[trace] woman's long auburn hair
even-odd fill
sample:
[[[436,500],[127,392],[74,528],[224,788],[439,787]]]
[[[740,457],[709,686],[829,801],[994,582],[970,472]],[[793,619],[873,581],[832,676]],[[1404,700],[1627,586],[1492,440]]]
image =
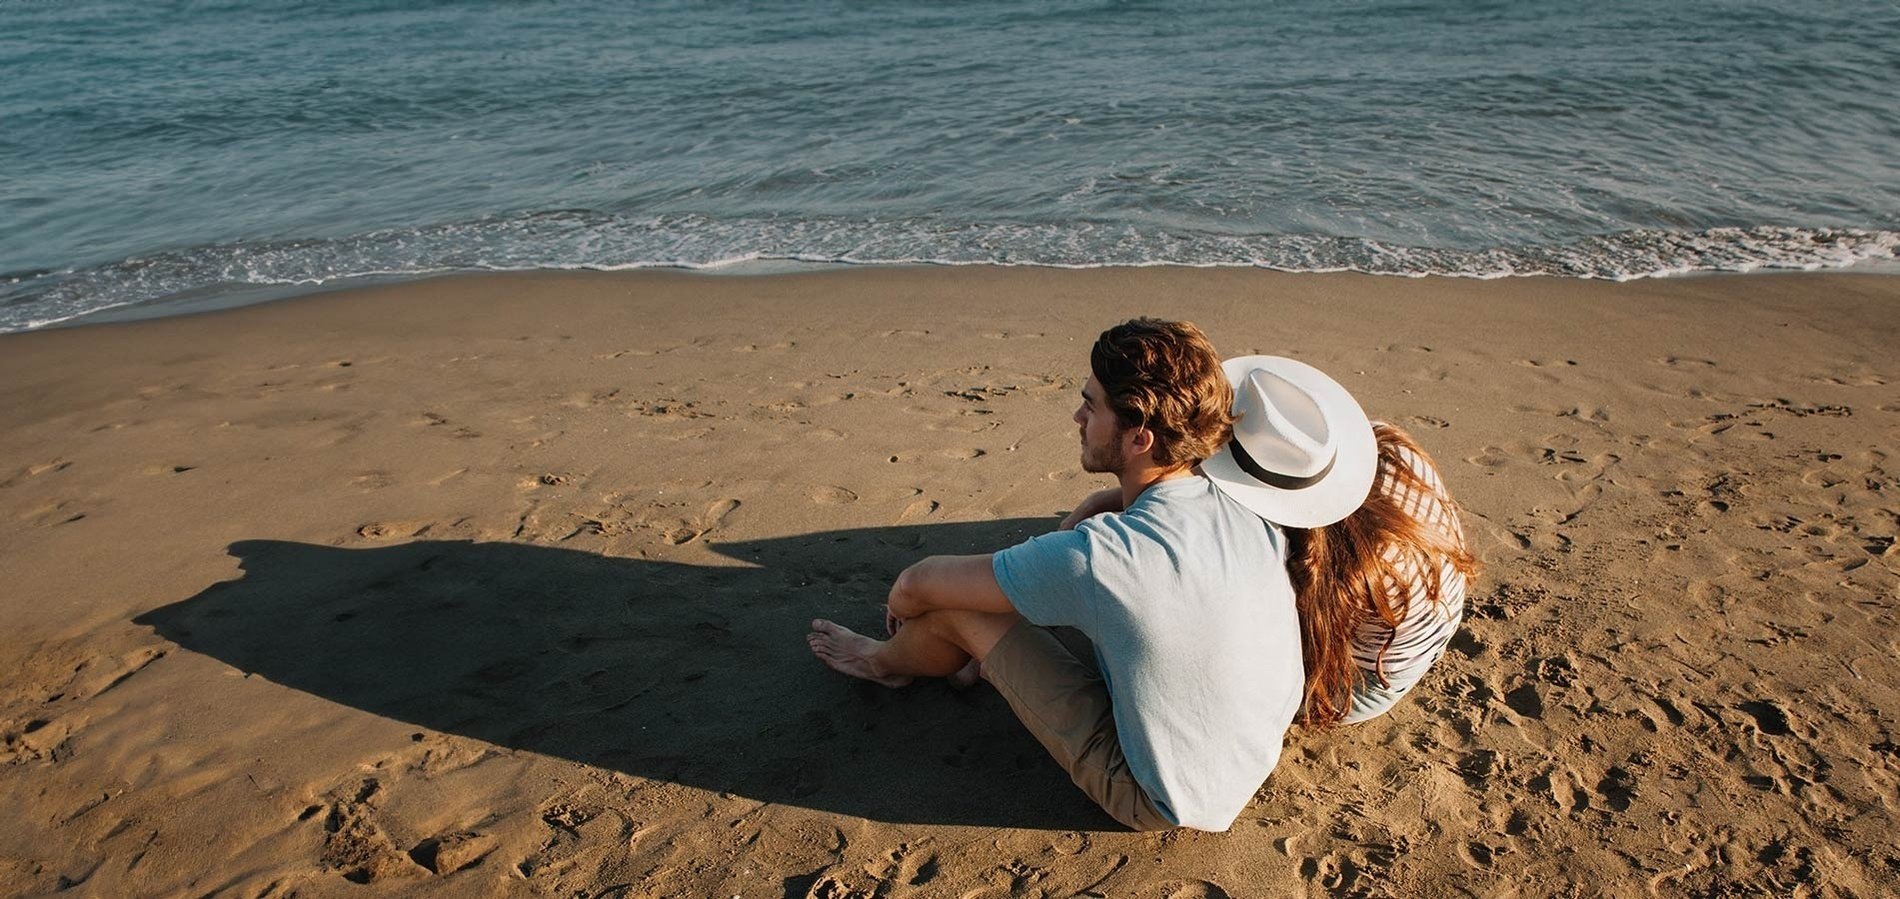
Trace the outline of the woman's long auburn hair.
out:
[[[1406,616],[1412,596],[1399,563],[1409,559],[1412,570],[1425,579],[1423,594],[1427,602],[1440,603],[1445,562],[1470,581],[1482,566],[1468,550],[1455,523],[1449,532],[1410,516],[1394,498],[1394,493],[1436,497],[1456,516],[1449,495],[1435,494],[1431,485],[1416,473],[1400,451],[1410,451],[1436,470],[1429,457],[1404,430],[1388,423],[1374,422],[1379,470],[1368,498],[1360,508],[1341,521],[1315,529],[1286,529],[1290,546],[1289,574],[1296,594],[1305,666],[1304,724],[1319,730],[1333,726],[1345,716],[1359,671],[1352,654],[1353,639],[1363,626],[1376,621],[1394,629]],[[1397,592],[1388,590],[1388,584],[1399,584]]]

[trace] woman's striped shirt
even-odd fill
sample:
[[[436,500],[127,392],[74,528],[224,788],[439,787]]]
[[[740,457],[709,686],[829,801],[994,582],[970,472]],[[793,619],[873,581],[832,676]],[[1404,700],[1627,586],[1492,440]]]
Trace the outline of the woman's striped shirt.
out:
[[[1407,599],[1405,612],[1395,629],[1376,618],[1362,626],[1353,640],[1352,656],[1374,684],[1386,680],[1411,680],[1438,657],[1461,621],[1466,585],[1464,576],[1446,559],[1400,552],[1397,546],[1388,546],[1385,557],[1399,576],[1387,578],[1386,588],[1394,608],[1402,596]],[[1381,462],[1381,470],[1373,489],[1386,492],[1408,516],[1450,537],[1458,545],[1463,546],[1461,526],[1437,471],[1421,455],[1400,447],[1399,456],[1430,489],[1424,492],[1395,476],[1391,463]],[[1439,602],[1428,602],[1424,570],[1433,561],[1438,561]]]

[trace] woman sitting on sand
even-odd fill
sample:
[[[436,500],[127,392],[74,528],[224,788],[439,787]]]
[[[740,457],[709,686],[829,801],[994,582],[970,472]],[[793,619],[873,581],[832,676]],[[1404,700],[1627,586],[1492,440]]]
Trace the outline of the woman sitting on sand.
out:
[[[1344,520],[1313,529],[1285,528],[1291,548],[1288,571],[1296,593],[1306,672],[1305,724],[1321,728],[1369,720],[1395,705],[1441,655],[1461,620],[1466,585],[1481,567],[1466,547],[1453,504],[1431,461],[1406,432],[1390,423],[1373,422],[1380,468],[1367,501]]]

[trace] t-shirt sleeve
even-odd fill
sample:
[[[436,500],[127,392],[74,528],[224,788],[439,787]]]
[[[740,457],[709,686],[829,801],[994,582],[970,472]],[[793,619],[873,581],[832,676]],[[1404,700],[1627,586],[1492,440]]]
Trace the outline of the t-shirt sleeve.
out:
[[[992,564],[997,583],[1019,613],[1030,622],[1042,626],[1082,626],[1090,618],[1089,589],[1091,585],[1088,536],[1080,530],[1063,530],[1044,534],[994,554]]]

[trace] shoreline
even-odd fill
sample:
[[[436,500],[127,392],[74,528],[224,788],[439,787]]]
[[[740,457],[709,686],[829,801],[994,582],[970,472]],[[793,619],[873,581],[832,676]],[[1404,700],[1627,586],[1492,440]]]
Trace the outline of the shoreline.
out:
[[[539,276],[677,274],[747,278],[869,270],[1038,269],[1056,271],[1129,270],[1228,270],[1269,272],[1282,275],[1356,275],[1379,278],[1468,281],[1550,280],[1618,284],[1657,280],[1795,275],[1835,275],[1900,276],[1900,259],[1866,259],[1844,267],[1779,268],[1765,265],[1745,271],[1708,269],[1657,273],[1621,279],[1558,276],[1545,273],[1489,275],[1442,273],[1407,274],[1353,271],[1293,271],[1246,264],[1194,265],[1171,263],[1072,266],[1038,263],[952,263],[923,261],[892,263],[817,262],[787,258],[753,260],[714,266],[659,265],[630,267],[496,270],[484,269],[448,270],[423,273],[362,275],[295,284],[228,284],[89,311],[8,334],[199,314],[350,290],[428,282],[435,279],[511,275]]]
[[[1368,889],[1405,893],[1612,891],[1639,878],[1663,894],[1776,891],[1804,882],[1833,895],[1876,895],[1900,867],[1891,843],[1900,662],[1893,433],[1900,432],[1900,278],[1836,272],[1623,281],[1425,278],[1186,268],[865,267],[802,274],[705,278],[689,272],[494,273],[340,290],[218,311],[0,335],[0,612],[10,624],[0,660],[13,674],[0,693],[0,893],[34,894],[77,882],[103,895],[283,891],[407,896],[621,891],[629,895],[1280,894]],[[1372,414],[1406,426],[1437,460],[1486,568],[1450,652],[1395,712],[1366,726],[1291,735],[1279,768],[1230,833],[1128,834],[1093,811],[993,694],[926,684],[891,693],[844,681],[808,658],[801,629],[812,616],[870,627],[891,576],[920,554],[987,551],[1045,529],[1096,483],[1077,469],[1071,412],[1095,333],[1136,313],[1196,320],[1223,354],[1292,354],[1337,376]]]

